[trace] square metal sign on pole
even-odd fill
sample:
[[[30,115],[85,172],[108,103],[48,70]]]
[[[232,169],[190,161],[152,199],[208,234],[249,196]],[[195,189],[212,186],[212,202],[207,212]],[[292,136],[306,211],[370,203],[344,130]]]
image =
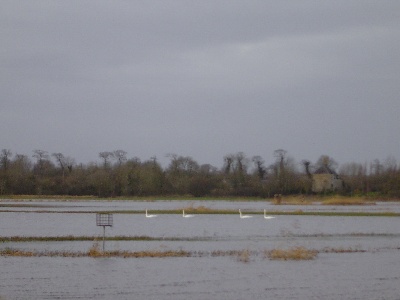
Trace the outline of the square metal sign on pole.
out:
[[[107,226],[112,227],[113,225],[113,215],[109,213],[97,213],[96,216],[96,225],[98,226],[102,226],[103,228],[103,253],[105,249],[105,227]]]
[[[113,215],[109,213],[97,213],[96,216],[96,222],[97,226],[113,226]]]

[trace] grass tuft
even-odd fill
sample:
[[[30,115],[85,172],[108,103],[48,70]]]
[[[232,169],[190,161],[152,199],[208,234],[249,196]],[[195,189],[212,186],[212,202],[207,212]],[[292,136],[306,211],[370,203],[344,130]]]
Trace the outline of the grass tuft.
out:
[[[103,253],[100,249],[100,247],[99,242],[95,241],[93,245],[89,248],[88,252],[88,256],[93,257],[99,257],[103,255]]]
[[[265,251],[264,255],[270,259],[273,260],[310,260],[314,259],[317,255],[318,251],[314,250],[310,250],[303,247],[294,247],[296,248],[286,249],[288,250],[280,249],[275,249],[267,251]]]
[[[246,249],[247,250],[239,251],[238,256],[238,261],[242,262],[247,263],[250,261],[250,251]]]

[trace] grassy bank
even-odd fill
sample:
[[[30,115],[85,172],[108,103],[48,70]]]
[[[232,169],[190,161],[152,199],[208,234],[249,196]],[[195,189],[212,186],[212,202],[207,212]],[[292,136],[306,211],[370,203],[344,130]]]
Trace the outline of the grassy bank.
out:
[[[272,200],[268,198],[252,197],[195,197],[191,195],[187,195],[147,196],[141,196],[143,197],[135,196],[111,197],[108,198],[92,196],[81,196],[59,195],[1,195],[0,199],[6,200],[19,201],[38,201],[42,200],[65,201],[86,201],[90,200],[105,201],[146,201],[150,202],[157,201],[187,200],[189,201],[193,200],[200,201],[264,201],[268,201]]]
[[[311,205],[316,204],[339,205],[370,205],[379,201],[400,201],[400,199],[396,198],[379,197],[379,195],[369,196],[354,196],[328,195],[282,195],[278,204],[277,198],[272,197],[268,198],[252,197],[196,197],[189,195],[148,196],[142,197],[135,196],[127,197],[120,197],[104,198],[93,196],[81,196],[59,195],[1,195],[0,200],[25,201],[38,201],[42,200],[63,201],[87,201],[91,200],[104,201],[146,201],[150,202],[157,201],[170,201],[175,200],[198,201],[247,201],[252,202],[257,201],[274,203],[278,205]]]

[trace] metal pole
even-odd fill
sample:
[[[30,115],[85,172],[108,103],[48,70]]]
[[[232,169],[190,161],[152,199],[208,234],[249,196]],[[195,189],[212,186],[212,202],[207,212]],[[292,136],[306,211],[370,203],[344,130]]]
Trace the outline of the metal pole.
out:
[[[105,250],[105,227],[107,226],[103,226],[103,253]]]

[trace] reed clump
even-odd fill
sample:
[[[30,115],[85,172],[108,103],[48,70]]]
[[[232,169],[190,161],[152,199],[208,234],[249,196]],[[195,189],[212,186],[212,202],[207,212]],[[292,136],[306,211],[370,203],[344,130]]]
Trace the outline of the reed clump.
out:
[[[88,256],[93,257],[98,257],[103,255],[103,253],[100,249],[100,247],[99,242],[95,241],[93,245],[89,248],[88,252]]]
[[[269,250],[265,251],[264,255],[270,259],[273,260],[311,260],[317,257],[318,251],[314,250],[307,249],[304,247],[293,247],[295,248],[287,249],[277,249]]]
[[[247,250],[240,251],[238,255],[238,261],[242,262],[247,263],[250,261],[250,251],[246,249]]]

